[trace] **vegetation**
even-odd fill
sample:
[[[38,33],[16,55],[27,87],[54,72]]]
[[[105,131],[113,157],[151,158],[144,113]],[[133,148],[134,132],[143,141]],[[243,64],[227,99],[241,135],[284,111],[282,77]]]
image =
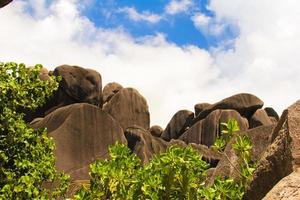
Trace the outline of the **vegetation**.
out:
[[[54,144],[52,140],[47,135],[45,129],[34,130],[27,125],[23,119],[24,115],[21,110],[29,109],[33,110],[42,105],[48,97],[50,97],[53,91],[58,88],[58,79],[53,77],[48,81],[41,81],[39,78],[39,73],[42,66],[38,65],[28,68],[24,64],[8,63],[0,63],[0,199],[48,199],[55,198],[63,194],[67,187],[66,182],[68,177],[64,175],[58,175],[54,167],[55,158],[53,154]],[[51,193],[42,186],[46,182],[55,182],[58,187],[54,187]]]
[[[252,145],[249,138],[245,136],[236,136],[235,142],[233,147],[239,159],[239,167],[238,171],[241,175],[240,181],[236,182],[233,179],[217,177],[211,186],[205,188],[206,172],[209,166],[206,162],[202,161],[201,156],[190,146],[184,148],[173,146],[169,148],[166,152],[156,155],[148,165],[142,166],[139,158],[128,149],[125,145],[117,144],[109,148],[111,160],[101,160],[97,161],[91,165],[91,179],[90,184],[82,187],[75,196],[77,200],[108,199],[124,200],[139,199],[151,199],[155,200],[164,199],[184,199],[188,200],[201,199],[206,199],[211,200],[218,199],[222,200],[231,199],[242,199],[249,182],[251,181],[254,169],[250,164]],[[224,144],[218,151],[222,152],[227,143],[234,135],[235,131],[239,130],[236,120],[230,120],[224,124],[223,137],[217,142]]]
[[[84,186],[75,194],[74,199],[81,200],[108,199],[122,200],[141,199],[151,199],[155,200],[164,199],[184,199],[188,200],[201,199],[211,200],[216,199],[242,199],[245,191],[251,181],[255,167],[251,160],[251,154],[252,146],[251,141],[246,135],[236,135],[235,132],[239,130],[236,120],[230,120],[226,123],[222,123],[221,135],[216,141],[213,147],[225,156],[225,148],[230,140],[238,159],[239,166],[235,168],[240,176],[238,181],[225,177],[216,177],[212,185],[206,187],[207,176],[206,176],[209,165],[201,159],[201,155],[190,146],[183,148],[175,146],[168,148],[166,152],[154,156],[150,163],[143,166],[139,158],[124,145],[120,144],[113,145],[109,149],[111,159],[97,161],[91,164],[91,177],[90,184]],[[0,199],[55,199],[63,196],[68,188],[68,175],[58,174],[54,167],[55,158],[53,154],[54,144],[51,138],[47,137],[46,129],[34,130],[25,123],[23,110],[29,109],[33,110],[42,105],[58,86],[59,77],[52,77],[47,81],[40,81],[39,74],[42,65],[37,65],[28,69],[24,64],[8,63],[0,63]],[[45,188],[45,183],[51,184],[51,190]]]

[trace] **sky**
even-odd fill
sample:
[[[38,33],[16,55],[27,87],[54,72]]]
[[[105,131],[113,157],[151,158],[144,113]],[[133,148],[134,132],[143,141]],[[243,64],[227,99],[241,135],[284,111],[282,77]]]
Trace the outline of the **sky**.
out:
[[[97,70],[102,76],[103,86],[110,82],[117,82],[126,87],[134,87],[147,99],[151,120],[151,125],[159,125],[164,128],[173,115],[179,110],[184,109],[193,110],[195,104],[204,102],[213,103],[237,93],[245,92],[254,94],[264,101],[266,107],[272,107],[280,114],[286,108],[300,98],[300,0],[250,0],[108,0],[16,0],[0,10],[0,62],[13,61],[30,65],[40,63],[50,70],[62,64],[76,65]]]

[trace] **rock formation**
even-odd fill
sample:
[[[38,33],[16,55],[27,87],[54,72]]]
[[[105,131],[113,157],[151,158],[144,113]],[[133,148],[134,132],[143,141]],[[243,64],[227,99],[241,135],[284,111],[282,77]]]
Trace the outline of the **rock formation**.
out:
[[[300,101],[287,108],[283,113],[280,118],[274,109],[270,107],[263,108],[264,102],[252,94],[243,93],[234,95],[213,104],[205,103],[199,103],[195,105],[195,114],[187,109],[176,112],[164,129],[157,125],[150,127],[150,115],[146,99],[135,88],[126,88],[115,82],[108,83],[102,90],[102,84],[101,75],[95,71],[76,66],[63,65],[58,67],[52,72],[42,69],[40,76],[41,81],[49,79],[49,75],[62,76],[59,88],[43,107],[34,112],[27,112],[25,117],[33,128],[47,128],[49,136],[53,137],[55,144],[56,166],[59,171],[63,171],[70,174],[72,179],[71,188],[73,192],[89,179],[88,171],[90,163],[98,159],[108,158],[108,146],[119,142],[127,145],[141,160],[145,164],[149,162],[156,153],[165,152],[167,148],[173,145],[184,147],[190,145],[202,155],[202,159],[209,163],[207,185],[212,184],[215,177],[220,176],[239,179],[237,158],[232,147],[235,137],[227,144],[223,153],[216,151],[211,148],[222,129],[221,123],[231,119],[237,120],[240,130],[237,134],[248,135],[253,144],[253,162],[257,162],[258,166],[254,173],[253,180],[245,194],[245,199],[299,199],[300,137]]]

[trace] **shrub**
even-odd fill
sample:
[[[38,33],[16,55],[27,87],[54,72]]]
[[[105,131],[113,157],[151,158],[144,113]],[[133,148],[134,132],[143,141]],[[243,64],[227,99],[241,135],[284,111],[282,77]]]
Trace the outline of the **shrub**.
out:
[[[54,166],[55,159],[53,153],[54,145],[52,140],[47,136],[46,129],[35,130],[29,127],[23,119],[24,115],[20,110],[35,109],[43,104],[48,97],[50,97],[53,91],[58,88],[58,79],[51,76],[49,81],[41,81],[39,78],[39,72],[42,67],[40,64],[34,67],[28,68],[23,64],[12,63],[0,63],[0,199],[37,199],[54,198],[62,194],[67,188],[66,183],[67,177],[64,175],[58,175]],[[50,193],[43,187],[43,183],[48,182],[55,182],[61,184]]]

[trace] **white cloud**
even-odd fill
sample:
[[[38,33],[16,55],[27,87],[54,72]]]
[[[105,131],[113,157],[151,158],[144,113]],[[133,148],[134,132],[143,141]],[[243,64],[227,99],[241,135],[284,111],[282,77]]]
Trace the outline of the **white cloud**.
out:
[[[216,19],[205,15],[199,12],[196,12],[191,18],[192,22],[193,20],[194,25],[197,29],[203,33],[208,36],[219,36],[224,31],[225,25],[224,23],[216,21]]]
[[[129,18],[130,19],[134,21],[145,21],[151,23],[159,23],[157,22],[161,21],[162,17],[156,14],[152,13],[148,11],[144,11],[141,13],[140,13],[133,7],[124,7],[119,9],[119,12],[122,12],[127,14]]]
[[[300,50],[300,15],[298,14],[300,2],[296,0],[277,1],[265,0],[254,1],[234,0],[212,0],[210,6],[216,15],[215,22],[234,23],[240,28],[240,35],[233,41],[234,49],[226,50],[223,45],[209,51],[194,46],[180,47],[165,40],[164,34],[159,34],[142,38],[133,38],[122,27],[115,29],[108,29],[98,28],[88,19],[81,14],[75,0],[57,0],[48,5],[43,4],[36,8],[36,14],[46,7],[48,12],[40,18],[39,14],[33,15],[27,11],[29,6],[33,6],[33,1],[16,1],[0,10],[0,22],[1,26],[0,37],[0,60],[22,62],[29,64],[41,63],[50,68],[63,64],[74,64],[98,70],[102,75],[104,84],[113,81],[118,82],[125,86],[131,86],[137,88],[148,100],[151,116],[152,124],[165,125],[177,110],[186,108],[193,109],[193,105],[200,102],[214,102],[238,92],[250,92],[255,94],[265,101],[266,106],[271,106],[280,111],[299,98],[300,84],[300,58],[299,54]],[[198,20],[201,25],[205,23],[205,19]]]
[[[167,14],[174,15],[179,13],[188,11],[191,6],[193,5],[193,1],[191,0],[172,0],[166,5],[165,10],[165,11]]]

